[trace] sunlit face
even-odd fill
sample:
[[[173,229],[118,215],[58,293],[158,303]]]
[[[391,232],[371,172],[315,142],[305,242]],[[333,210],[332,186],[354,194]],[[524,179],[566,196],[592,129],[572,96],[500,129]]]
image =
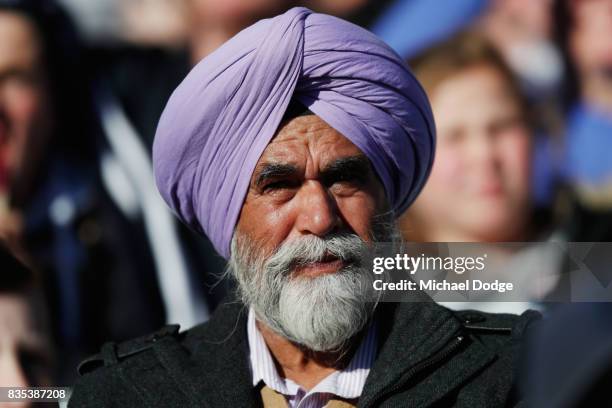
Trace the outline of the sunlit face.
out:
[[[30,310],[25,297],[11,294],[0,294],[0,387],[20,387],[48,385],[48,360],[46,343],[40,333],[40,329],[36,327],[30,314]],[[10,404],[6,407],[13,407],[21,405]],[[4,406],[0,402],[0,407]]]
[[[370,319],[376,306],[370,290],[372,274],[368,272],[368,257],[375,242],[390,242],[396,236],[383,189],[366,157],[355,145],[315,115],[297,117],[283,125],[257,163],[234,235],[229,263],[243,303],[253,309],[259,321],[278,335],[313,351],[335,350],[359,332]]]
[[[445,80],[432,90],[430,97],[437,126],[437,148],[432,172],[426,185],[410,211],[421,221],[426,239],[432,241],[500,241],[517,239],[523,231],[528,214],[530,159],[530,135],[517,97],[513,94],[504,76],[495,68],[484,64],[469,68]]]
[[[47,136],[49,128],[47,94],[41,69],[41,54],[40,45],[34,27],[26,18],[14,13],[0,11],[0,196],[7,193],[10,183],[27,183],[34,164],[38,159],[44,140]]]
[[[284,242],[308,235],[323,237],[333,233],[346,232],[355,234],[368,243],[372,240],[371,231],[375,216],[383,211],[386,201],[383,189],[365,155],[351,142],[315,115],[296,117],[285,124],[265,150],[256,166],[236,229],[257,244],[265,254],[270,254]],[[341,268],[337,261],[331,260],[304,267],[302,273],[312,275],[333,272]]]
[[[570,2],[573,21],[572,29],[569,36],[569,46],[572,57],[581,75],[605,75],[612,76],[612,0],[582,0]]]

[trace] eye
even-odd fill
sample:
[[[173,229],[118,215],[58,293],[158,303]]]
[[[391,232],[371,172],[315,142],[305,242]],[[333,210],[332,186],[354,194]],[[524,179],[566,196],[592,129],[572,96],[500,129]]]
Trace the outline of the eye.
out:
[[[27,71],[19,70],[13,70],[3,73],[0,77],[0,82],[2,82],[15,87],[24,88],[31,88],[35,86],[39,83],[40,79],[36,73]]]
[[[344,174],[346,175],[341,175],[338,180],[338,182],[347,182],[359,184],[363,184],[365,181],[365,176],[360,174]]]
[[[333,178],[328,179],[326,183],[330,187],[334,185],[351,186],[360,186],[365,184],[365,176],[357,174],[349,173],[343,173],[335,175]]]
[[[267,184],[263,187],[263,191],[265,192],[269,192],[282,190],[293,189],[297,188],[298,184],[297,181],[289,180],[278,180],[280,181],[275,181]]]
[[[492,135],[497,136],[501,135],[509,131],[513,131],[524,128],[525,124],[521,118],[517,116],[509,117],[502,118],[492,123],[489,127],[489,131]]]
[[[451,146],[461,144],[465,139],[466,135],[464,131],[456,129],[443,133],[441,133],[442,137],[440,137],[440,141],[447,145]]]
[[[361,176],[355,175],[342,175],[344,176],[335,177],[327,186],[331,192],[335,195],[340,196],[350,196],[363,189],[366,184],[365,178]]]

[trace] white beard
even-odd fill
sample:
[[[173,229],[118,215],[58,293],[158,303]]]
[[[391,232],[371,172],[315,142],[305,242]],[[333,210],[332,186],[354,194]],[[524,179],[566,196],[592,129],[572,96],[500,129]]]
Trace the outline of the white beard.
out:
[[[245,305],[252,307],[258,319],[281,336],[312,351],[332,351],[341,349],[345,343],[363,329],[373,315],[378,299],[371,288],[374,276],[368,267],[372,249],[356,234],[339,234],[324,238],[309,236],[284,243],[267,259],[257,254],[253,244],[237,231],[233,238],[229,265],[238,283],[239,292]],[[291,276],[295,265],[304,265],[321,260],[329,252],[348,264],[336,273],[312,277]],[[391,241],[395,238],[394,232],[387,235]]]

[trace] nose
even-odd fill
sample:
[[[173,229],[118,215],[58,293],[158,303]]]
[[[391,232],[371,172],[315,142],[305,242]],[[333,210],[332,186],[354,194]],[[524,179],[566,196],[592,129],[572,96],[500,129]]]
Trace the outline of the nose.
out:
[[[483,131],[480,132],[472,138],[472,142],[470,146],[470,160],[474,166],[480,169],[492,170],[496,167],[495,142],[495,136],[489,132]]]
[[[306,182],[301,189],[298,204],[295,228],[300,235],[304,235],[313,234],[322,237],[339,229],[341,225],[341,219],[335,199],[323,185],[317,181],[312,180]]]

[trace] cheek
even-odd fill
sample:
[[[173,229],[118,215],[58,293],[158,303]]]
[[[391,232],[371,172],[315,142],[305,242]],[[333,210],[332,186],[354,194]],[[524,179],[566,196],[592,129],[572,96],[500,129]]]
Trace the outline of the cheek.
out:
[[[355,233],[365,241],[371,241],[372,221],[377,213],[377,208],[383,208],[383,204],[375,200],[372,195],[368,194],[359,193],[349,197],[336,198],[336,202],[339,212],[351,231]],[[384,193],[380,197],[384,197]]]
[[[439,194],[443,194],[447,192],[458,190],[462,183],[465,167],[462,159],[463,155],[456,146],[449,146],[441,145],[437,150],[433,167],[425,188],[430,190],[435,191]]]
[[[27,149],[34,137],[38,136],[38,129],[45,126],[42,113],[43,102],[40,94],[36,89],[25,86],[16,86],[8,86],[4,91],[3,97],[5,98],[4,111],[7,116],[9,125],[8,136],[5,140],[3,148],[9,170],[9,172],[17,171],[17,169],[26,164]]]
[[[241,212],[237,228],[242,233],[247,235],[252,241],[260,244],[260,249],[264,250],[266,254],[270,253],[282,243],[288,236],[291,230],[293,223],[290,207],[287,203],[280,205],[272,201],[261,198],[254,198],[246,201]]]
[[[42,96],[40,90],[35,87],[22,84],[7,84],[3,91],[3,95],[5,103],[5,111],[9,118],[12,124],[19,126],[31,126],[41,111],[42,104]]]
[[[450,209],[449,202],[453,202],[457,204],[462,195],[460,194],[463,184],[464,174],[464,166],[462,162],[461,155],[456,146],[448,146],[441,142],[437,149],[433,166],[431,173],[423,189],[412,207],[416,213],[427,218],[444,214]]]
[[[600,30],[583,29],[571,37],[569,43],[571,57],[575,60],[577,67],[583,71],[586,71],[598,68],[602,64],[608,61],[612,52],[612,47],[609,40],[609,34],[605,33]]]

